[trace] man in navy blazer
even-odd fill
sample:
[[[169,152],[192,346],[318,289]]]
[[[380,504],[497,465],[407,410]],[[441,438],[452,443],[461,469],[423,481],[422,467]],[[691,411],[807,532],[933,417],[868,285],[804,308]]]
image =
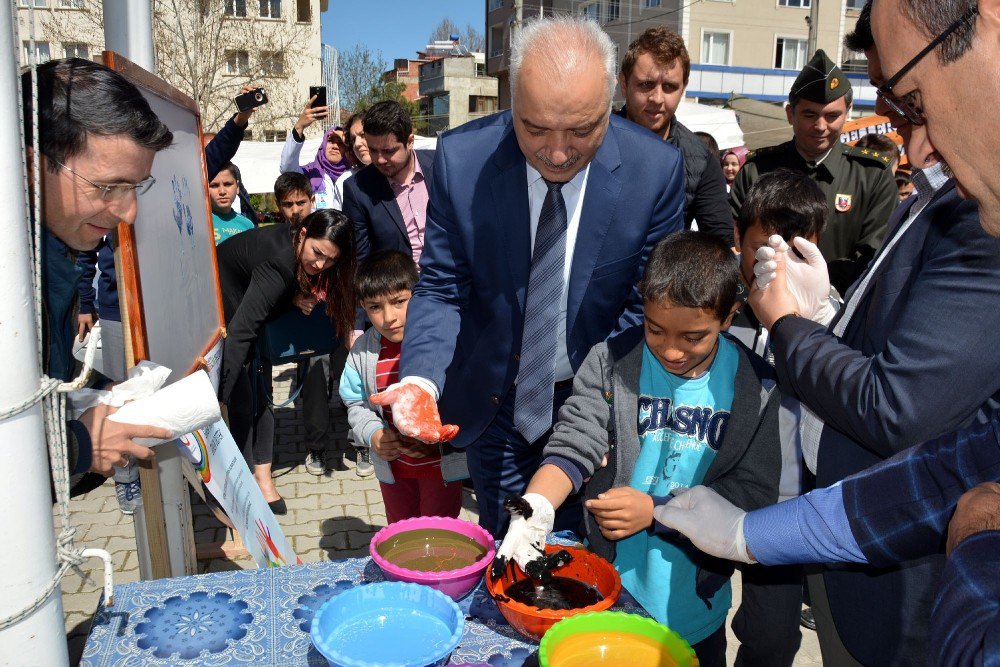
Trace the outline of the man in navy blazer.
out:
[[[571,378],[593,345],[641,320],[641,301],[635,287],[652,246],[665,235],[683,228],[684,174],[680,152],[637,125],[610,114],[616,67],[613,44],[596,24],[573,17],[538,20],[522,29],[511,48],[512,110],[476,120],[442,135],[438,143],[421,277],[410,303],[400,366],[401,386],[385,395],[396,417],[403,411],[402,397],[418,408],[395,421],[403,434],[427,440],[451,438],[455,428],[441,428],[432,401],[440,396],[440,417],[461,427],[451,445],[468,449],[469,468],[479,503],[480,524],[499,536],[509,519],[501,504],[509,493],[522,493],[538,466],[547,432],[529,443],[515,427],[515,387],[531,380],[519,375],[526,302],[535,233],[548,182],[561,183],[567,219],[562,298],[551,403],[535,404],[550,413],[548,428],[571,389]],[[579,506],[556,520],[556,526],[578,528]],[[429,428],[413,427],[414,412],[432,410]]]
[[[434,150],[415,150],[411,119],[408,112],[396,101],[383,101],[372,106],[365,114],[363,124],[372,161],[344,182],[344,197],[343,212],[354,222],[356,245],[359,263],[370,253],[388,249],[406,252],[417,261],[421,255],[426,223],[426,201],[432,177]],[[398,201],[405,201],[405,215]]]

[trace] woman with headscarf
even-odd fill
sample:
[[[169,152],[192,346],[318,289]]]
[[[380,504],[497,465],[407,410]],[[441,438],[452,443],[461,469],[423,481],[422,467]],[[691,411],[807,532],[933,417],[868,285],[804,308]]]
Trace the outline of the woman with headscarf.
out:
[[[344,190],[344,182],[371,162],[363,125],[363,112],[355,112],[348,120],[345,126],[347,143],[351,148],[354,166],[342,175],[335,183],[335,192],[332,207],[338,210],[343,210]]]
[[[347,145],[343,127],[338,125],[326,131],[313,161],[304,165],[300,165],[300,156],[304,141],[304,130],[317,121],[327,117],[328,107],[312,107],[315,96],[309,100],[300,115],[286,141],[281,154],[280,167],[282,173],[292,171],[302,173],[310,179],[315,197],[314,209],[333,208],[335,196],[335,184],[339,177],[350,169],[353,164],[352,153]]]
[[[738,173],[745,163],[748,151],[745,147],[729,148],[722,153],[721,160],[722,170],[726,181],[727,191],[729,191]]]

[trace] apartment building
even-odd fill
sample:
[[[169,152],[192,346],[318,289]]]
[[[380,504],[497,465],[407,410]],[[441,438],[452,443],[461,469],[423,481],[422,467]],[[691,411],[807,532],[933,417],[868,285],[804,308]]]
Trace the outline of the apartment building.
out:
[[[784,102],[796,76],[812,54],[809,49],[810,23],[814,0],[707,0],[684,7],[681,30],[692,59],[692,72],[686,95],[705,103],[723,103],[734,95],[770,102]],[[856,110],[867,112],[874,108],[875,90],[868,84],[863,55],[845,51],[842,47],[844,35],[853,29],[864,0],[828,0],[818,5],[816,15],[816,48],[825,50],[829,57],[840,64],[847,63],[847,75],[853,86]]]
[[[810,18],[813,0],[703,0],[696,2],[672,0],[486,0],[487,72],[499,78],[500,108],[510,106],[508,75],[510,34],[524,21],[536,16],[570,13],[588,16],[599,22],[615,43],[620,55],[638,34],[655,25],[665,25],[683,36],[691,57],[692,71],[686,96],[708,104],[723,104],[734,95],[769,102],[784,102],[795,77],[809,58]],[[851,31],[865,0],[827,0],[818,6],[816,21],[816,45],[839,63],[847,64],[848,77],[854,88],[856,113],[868,113],[874,107],[875,91],[868,83],[862,54],[845,52],[841,46],[845,33]]]
[[[329,0],[161,0],[155,4],[154,41],[157,74],[194,99],[200,106],[204,131],[218,130],[235,111],[233,100],[242,86],[252,83],[264,87],[270,102],[255,113],[248,129],[248,139],[283,142],[308,98],[308,86],[324,84],[320,35],[320,14],[328,9]],[[82,57],[100,61],[104,45],[102,4],[101,0],[17,0],[22,64],[64,57]],[[29,50],[31,8],[34,12],[35,53]],[[309,131],[317,134],[323,129],[318,127]]]
[[[612,39],[619,54],[624,53],[630,43],[647,28],[659,25],[666,25],[677,32],[681,30],[682,3],[677,0],[486,0],[486,73],[498,78],[499,107],[503,109],[510,107],[510,96],[508,72],[510,36],[522,23],[534,17],[564,14],[578,14],[586,16],[598,22]],[[616,91],[616,102],[621,103],[620,91]]]
[[[421,64],[419,68],[419,86],[421,114],[427,120],[427,133],[431,135],[456,127],[470,120],[498,111],[498,79],[486,74],[485,53],[467,53],[439,58]]]

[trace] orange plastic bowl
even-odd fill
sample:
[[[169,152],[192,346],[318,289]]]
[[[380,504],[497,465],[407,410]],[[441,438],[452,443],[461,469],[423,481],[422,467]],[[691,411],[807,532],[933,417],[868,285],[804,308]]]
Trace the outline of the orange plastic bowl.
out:
[[[573,561],[553,572],[557,576],[568,577],[595,587],[603,595],[603,599],[595,604],[571,610],[559,610],[541,609],[512,600],[505,595],[507,587],[527,576],[516,564],[511,565],[516,572],[516,578],[508,575],[493,579],[490,566],[486,568],[485,582],[487,590],[510,625],[531,641],[538,642],[548,629],[562,619],[582,613],[608,610],[618,599],[621,592],[621,581],[618,573],[611,563],[585,549],[552,545],[545,545],[547,555],[564,549],[572,555]]]

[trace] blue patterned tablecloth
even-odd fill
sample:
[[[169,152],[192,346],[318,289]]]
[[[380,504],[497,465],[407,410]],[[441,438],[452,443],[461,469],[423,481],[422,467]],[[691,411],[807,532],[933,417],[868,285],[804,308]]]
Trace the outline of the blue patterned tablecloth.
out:
[[[368,558],[351,559],[269,569],[245,570],[123,584],[115,587],[115,605],[107,609],[100,603],[80,663],[82,667],[270,665],[279,666],[327,666],[327,662],[313,647],[309,633],[311,618],[321,604],[339,592],[355,586],[385,580],[380,569]],[[536,653],[538,645],[526,642],[505,620],[481,583],[459,603],[467,618],[464,637],[451,658],[451,663],[485,663],[495,667],[520,667]],[[614,609],[647,615],[625,590]]]

